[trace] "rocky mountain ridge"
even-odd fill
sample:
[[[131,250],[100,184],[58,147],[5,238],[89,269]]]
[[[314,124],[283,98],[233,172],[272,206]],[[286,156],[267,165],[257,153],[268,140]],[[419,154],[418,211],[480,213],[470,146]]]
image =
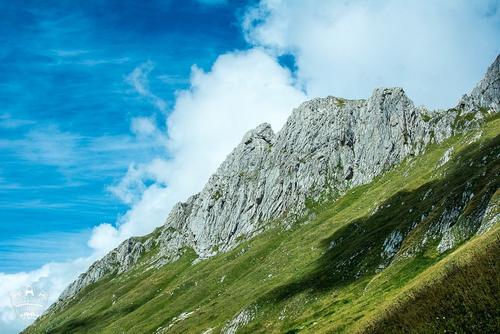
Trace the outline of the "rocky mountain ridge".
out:
[[[176,260],[186,248],[192,248],[200,258],[206,258],[233,248],[240,242],[253,236],[266,228],[266,223],[280,219],[286,224],[306,215],[309,205],[336,197],[355,186],[366,183],[407,157],[423,153],[427,145],[440,142],[456,133],[476,126],[491,113],[498,112],[500,104],[500,57],[497,57],[484,78],[470,94],[464,96],[455,109],[432,111],[415,106],[401,88],[377,89],[368,100],[347,100],[334,97],[318,98],[304,103],[295,110],[281,130],[275,134],[268,124],[263,124],[248,133],[208,181],[202,191],[174,207],[163,226],[147,237],[129,239],[93,265],[62,293],[60,303],[69,299],[85,287],[112,272],[127,272],[144,253],[156,247],[160,250],[151,261],[151,266],[158,266]],[[395,234],[393,243],[399,239]]]

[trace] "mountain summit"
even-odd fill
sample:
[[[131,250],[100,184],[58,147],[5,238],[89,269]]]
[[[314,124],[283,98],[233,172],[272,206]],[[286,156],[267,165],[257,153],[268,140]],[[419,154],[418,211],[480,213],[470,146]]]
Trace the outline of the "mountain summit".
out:
[[[265,123],[248,132],[208,181],[201,191],[175,206],[162,226],[149,235],[129,239],[94,264],[64,291],[60,298],[26,333],[45,332],[153,333],[182,332],[204,333],[269,332],[382,332],[387,329],[397,332],[414,326],[406,317],[425,320],[434,303],[447,308],[446,299],[439,297],[443,276],[458,286],[474,274],[482,275],[477,284],[493,293],[484,302],[462,306],[471,323],[486,316],[476,327],[490,331],[498,321],[498,310],[479,314],[473,310],[497,306],[498,288],[487,284],[493,269],[479,266],[473,271],[466,264],[477,256],[478,264],[488,263],[488,256],[498,248],[499,121],[497,116],[500,108],[500,55],[489,68],[483,80],[453,108],[446,110],[430,110],[414,105],[402,88],[378,88],[367,100],[349,100],[330,96],[305,102],[295,109],[281,130],[276,133]],[[473,288],[463,288],[464,295],[451,295],[448,313],[433,328],[460,328],[453,298],[479,298]],[[406,303],[423,301],[426,293],[437,288],[436,299],[421,309],[409,310]],[[452,263],[460,272],[452,274],[445,263]],[[414,328],[426,331],[431,328],[421,324]],[[474,252],[482,248],[482,258]],[[498,274],[498,260],[493,265]]]

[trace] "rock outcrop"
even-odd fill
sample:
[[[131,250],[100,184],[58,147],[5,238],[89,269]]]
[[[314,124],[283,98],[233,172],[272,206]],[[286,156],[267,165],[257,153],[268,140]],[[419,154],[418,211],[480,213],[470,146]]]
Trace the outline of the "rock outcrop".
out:
[[[457,107],[449,110],[430,111],[414,105],[401,88],[376,89],[368,100],[347,100],[335,97],[317,98],[304,103],[295,109],[281,131],[274,133],[269,124],[263,124],[248,132],[199,193],[176,205],[159,231],[148,238],[133,238],[125,242],[91,267],[66,289],[60,299],[68,299],[86,286],[98,280],[109,272],[126,272],[146,252],[153,246],[158,248],[157,255],[151,259],[153,265],[160,265],[177,259],[185,248],[192,248],[200,258],[206,258],[235,247],[238,243],[259,233],[273,220],[293,221],[307,213],[310,204],[337,197],[351,187],[369,182],[376,176],[408,157],[421,154],[428,144],[442,141],[457,132],[473,127],[490,113],[497,112],[500,105],[499,56],[484,78],[470,94],[464,96]],[[392,252],[390,245],[398,240],[388,241],[388,252]]]
[[[458,108],[464,109],[470,111],[481,109],[486,111],[487,109],[499,111],[500,107],[500,54],[491,66],[489,67],[485,76],[475,87],[470,94],[464,95],[459,103]]]

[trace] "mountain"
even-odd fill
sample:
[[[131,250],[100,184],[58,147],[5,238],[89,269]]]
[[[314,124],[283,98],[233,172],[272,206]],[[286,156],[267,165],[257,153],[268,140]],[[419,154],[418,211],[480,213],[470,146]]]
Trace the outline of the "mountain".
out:
[[[483,80],[452,109],[431,111],[414,105],[401,88],[376,89],[368,100],[350,100],[334,97],[318,98],[304,103],[294,110],[283,128],[276,134],[267,123],[248,132],[199,193],[176,205],[162,226],[149,235],[129,239],[94,264],[64,291],[57,302],[25,332],[30,333],[147,333],[364,332],[368,333],[450,331],[494,332],[500,329],[499,263],[497,256],[500,244],[499,207],[500,61],[500,55],[489,68]]]

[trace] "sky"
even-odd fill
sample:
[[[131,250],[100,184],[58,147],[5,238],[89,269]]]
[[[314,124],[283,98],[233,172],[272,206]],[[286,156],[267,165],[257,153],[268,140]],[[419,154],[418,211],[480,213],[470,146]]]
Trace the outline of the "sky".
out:
[[[27,324],[17,321],[7,293],[23,285],[32,284],[48,291],[51,301],[90,264],[130,236],[147,234],[163,222],[174,204],[197,192],[246,132],[265,121],[278,131],[294,107],[309,98],[330,95],[352,98],[368,98],[375,87],[402,86],[417,105],[425,105],[432,109],[453,107],[463,94],[471,90],[500,51],[500,0],[398,1],[339,0],[283,1],[276,0],[246,1],[217,0],[81,1],[30,1],[16,2],[0,0],[0,241],[0,333],[16,333]]]

